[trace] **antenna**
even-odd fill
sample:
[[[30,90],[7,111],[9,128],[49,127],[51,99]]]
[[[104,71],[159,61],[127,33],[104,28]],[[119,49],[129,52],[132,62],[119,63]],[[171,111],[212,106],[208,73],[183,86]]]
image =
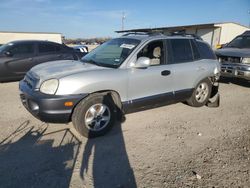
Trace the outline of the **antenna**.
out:
[[[125,14],[126,13],[122,12],[122,29],[121,29],[123,32],[124,28],[124,21],[126,17],[125,18]]]

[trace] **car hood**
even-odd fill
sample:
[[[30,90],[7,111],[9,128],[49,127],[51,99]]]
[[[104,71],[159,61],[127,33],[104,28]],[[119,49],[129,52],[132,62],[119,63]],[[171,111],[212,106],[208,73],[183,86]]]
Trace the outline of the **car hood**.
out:
[[[216,55],[221,56],[239,57],[250,57],[250,49],[246,49],[234,48],[223,48],[215,51]]]
[[[87,63],[84,63],[80,61],[64,60],[60,60],[62,61],[53,61],[45,63],[43,63],[32,68],[28,73],[39,79],[41,80],[39,81],[55,78],[59,79],[63,77],[82,72],[91,71],[93,70],[108,69],[108,68],[95,65]]]

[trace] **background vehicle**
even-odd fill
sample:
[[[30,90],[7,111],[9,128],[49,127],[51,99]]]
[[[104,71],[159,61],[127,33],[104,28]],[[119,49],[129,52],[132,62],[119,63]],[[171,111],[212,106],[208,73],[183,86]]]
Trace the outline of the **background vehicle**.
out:
[[[238,36],[229,43],[224,46],[223,48],[219,49],[215,52],[221,65],[221,72],[222,76],[231,77],[236,77],[243,78],[249,80],[250,80],[250,31],[246,31],[241,35]]]
[[[209,99],[218,93],[218,85],[217,81],[219,78],[220,66],[213,52],[207,43],[203,41],[190,36],[167,36],[159,34],[130,35],[128,34],[120,38],[113,39],[105,43],[93,50],[79,61],[72,62],[66,61],[59,61],[50,66],[46,63],[35,67],[31,69],[20,83],[21,100],[24,105],[33,115],[46,122],[68,122],[72,120],[77,131],[84,136],[89,137],[93,137],[103,135],[111,128],[114,123],[116,118],[125,113],[129,113],[164,105],[182,101],[186,101],[191,106],[199,107],[208,103]]]
[[[74,51],[73,49],[63,45],[57,43],[45,41],[37,41],[14,41],[6,44],[0,47],[0,82],[13,81],[20,80],[24,77],[25,73],[29,70],[34,66],[45,62],[59,60],[76,60],[80,58]]]
[[[76,46],[71,47],[79,54],[80,58],[81,57],[87,54],[89,51],[88,47],[84,45],[78,45]]]

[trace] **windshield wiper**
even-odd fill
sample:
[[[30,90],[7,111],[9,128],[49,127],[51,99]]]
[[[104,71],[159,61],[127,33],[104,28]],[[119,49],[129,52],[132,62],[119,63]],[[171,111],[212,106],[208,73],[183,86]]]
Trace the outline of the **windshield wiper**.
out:
[[[84,63],[87,63],[99,66],[101,66],[99,63],[91,59],[89,60],[85,60],[81,59],[80,61]]]

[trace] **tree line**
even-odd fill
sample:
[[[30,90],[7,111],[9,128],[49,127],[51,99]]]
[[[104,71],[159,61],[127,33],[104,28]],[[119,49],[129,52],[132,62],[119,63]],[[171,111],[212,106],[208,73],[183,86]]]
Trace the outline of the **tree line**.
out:
[[[87,39],[83,38],[71,39],[63,38],[63,43],[68,44],[76,44],[74,45],[83,44],[101,44],[111,39],[111,37],[103,37],[99,38],[89,38]]]

